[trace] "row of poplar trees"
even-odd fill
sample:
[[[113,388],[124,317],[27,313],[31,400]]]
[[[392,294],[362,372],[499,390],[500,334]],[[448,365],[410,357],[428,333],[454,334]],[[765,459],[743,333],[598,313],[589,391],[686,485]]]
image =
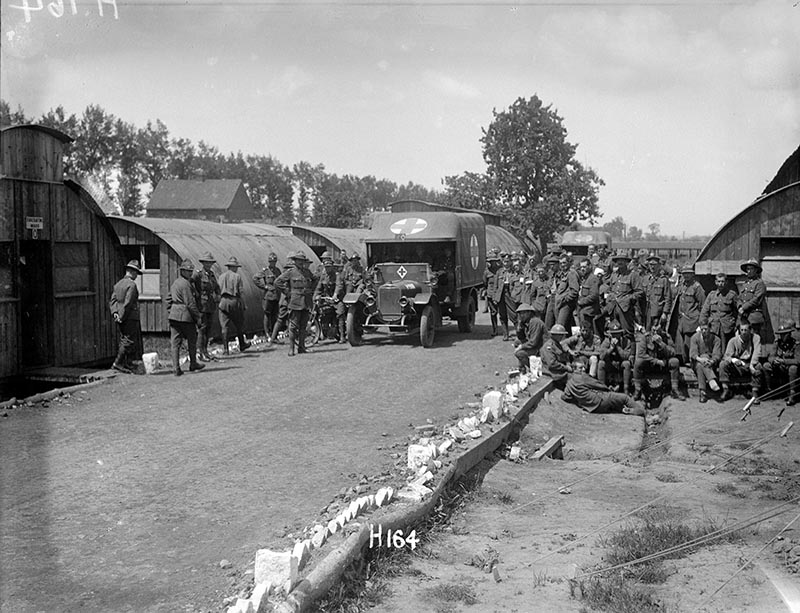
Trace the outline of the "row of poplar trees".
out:
[[[161,120],[150,121],[140,128],[117,117],[97,105],[89,105],[81,115],[69,114],[60,106],[37,118],[26,117],[21,107],[12,111],[6,101],[0,101],[0,125],[36,123],[59,129],[75,139],[68,152],[66,172],[77,177],[89,177],[125,215],[142,214],[148,195],[161,179],[191,179],[201,173],[206,179],[233,178],[242,180],[255,208],[263,218],[277,223],[297,222],[330,227],[360,227],[371,211],[382,210],[393,200],[411,198],[494,212],[505,216],[507,228],[543,251],[555,234],[578,222],[594,223],[599,216],[598,193],[603,182],[593,169],[584,167],[575,157],[577,146],[567,141],[567,131],[558,112],[535,95],[528,99],[519,98],[505,111],[492,110],[492,119],[480,139],[486,168],[484,173],[468,172],[442,178],[443,190],[432,190],[411,182],[403,186],[389,180],[327,173],[323,164],[300,162],[290,168],[268,154],[222,153],[211,144],[172,136]]]

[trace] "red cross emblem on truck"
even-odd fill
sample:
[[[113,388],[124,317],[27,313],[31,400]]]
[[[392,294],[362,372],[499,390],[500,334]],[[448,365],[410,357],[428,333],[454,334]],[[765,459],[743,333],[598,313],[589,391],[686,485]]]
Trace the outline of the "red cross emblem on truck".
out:
[[[418,218],[404,218],[391,224],[390,230],[393,234],[402,235],[412,235],[420,232],[426,229],[428,224],[424,219]]]

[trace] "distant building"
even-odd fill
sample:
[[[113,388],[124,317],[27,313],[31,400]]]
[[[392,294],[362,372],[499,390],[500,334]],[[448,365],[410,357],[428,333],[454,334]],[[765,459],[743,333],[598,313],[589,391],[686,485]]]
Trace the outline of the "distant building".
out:
[[[240,179],[209,179],[207,180],[161,180],[153,192],[146,210],[146,216],[154,218],[172,218],[205,220],[217,222],[225,222],[251,220],[256,218],[254,208]]]

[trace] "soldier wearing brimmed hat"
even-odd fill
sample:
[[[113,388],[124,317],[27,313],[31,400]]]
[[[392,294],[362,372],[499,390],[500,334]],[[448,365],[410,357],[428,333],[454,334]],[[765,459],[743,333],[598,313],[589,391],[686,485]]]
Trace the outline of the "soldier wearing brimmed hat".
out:
[[[792,320],[783,323],[776,332],[776,341],[769,352],[767,361],[763,366],[766,388],[769,390],[773,389],[777,379],[786,379],[789,385],[789,393],[785,404],[790,407],[798,401],[798,365],[800,365],[800,345],[792,336],[796,326]]]
[[[295,341],[297,345],[297,353],[303,354],[309,352],[305,345],[305,336],[310,312],[313,305],[313,294],[318,280],[308,268],[309,260],[302,251],[291,253],[288,257],[294,263],[294,267],[282,273],[275,281],[276,287],[287,296],[287,308],[289,312],[289,330],[288,337],[290,345],[288,355],[295,356]]]
[[[518,360],[521,372],[528,372],[530,368],[530,356],[538,356],[543,343],[545,335],[545,327],[541,317],[542,313],[533,306],[523,302],[517,309],[518,316],[517,331],[517,337],[514,355]]]
[[[513,298],[515,285],[519,282],[521,275],[513,271],[513,263],[506,253],[501,251],[500,255],[502,267],[498,268],[492,292],[487,294],[492,301],[496,305],[498,318],[503,334],[503,341],[509,340],[509,319],[512,325],[516,325],[517,318],[516,309],[518,305]]]
[[[745,272],[746,278],[741,287],[739,294],[738,312],[740,320],[749,322],[754,333],[759,335],[761,327],[765,320],[764,311],[764,298],[766,294],[766,286],[761,277],[762,267],[756,259],[751,258],[741,264],[740,268]]]
[[[278,318],[279,308],[280,293],[275,286],[275,281],[281,273],[280,269],[277,265],[278,258],[276,253],[270,252],[268,255],[268,260],[267,265],[260,272],[253,276],[253,281],[256,286],[265,292],[262,298],[263,322],[264,330],[269,346],[275,341],[273,331]]]
[[[224,354],[229,355],[228,339],[232,336],[238,338],[239,351],[245,351],[251,344],[245,340],[243,332],[245,306],[244,297],[244,284],[238,270],[241,266],[236,257],[231,257],[225,264],[227,269],[219,278],[221,297],[219,305],[219,312]]]
[[[612,257],[616,270],[612,273],[608,282],[608,289],[604,314],[611,320],[617,321],[627,335],[632,335],[636,321],[637,304],[642,294],[641,279],[636,272],[627,269],[631,258],[626,252],[619,252]]]
[[[326,300],[338,305],[344,296],[344,285],[341,278],[341,273],[337,271],[332,256],[325,250],[320,257],[322,266],[313,296],[313,300],[321,305],[320,311],[322,332],[326,334],[334,326],[336,336],[332,339],[342,343],[346,343],[346,317],[338,317],[335,308],[325,305]],[[330,338],[329,334],[326,338]]]
[[[198,358],[202,361],[210,361],[214,359],[208,352],[208,345],[212,319],[219,303],[221,295],[218,281],[212,267],[216,261],[210,252],[206,252],[198,258],[202,266],[200,270],[194,272],[191,278],[191,282],[197,297],[197,306],[200,313],[200,318],[197,323],[197,342]]]
[[[118,352],[112,368],[118,371],[128,373],[134,372],[133,359],[141,360],[142,346],[138,298],[139,294],[136,279],[141,272],[138,261],[130,260],[125,267],[125,276],[114,285],[109,303],[111,314],[118,328],[119,336]]]
[[[544,343],[540,351],[540,356],[542,361],[543,373],[549,376],[553,379],[554,385],[559,389],[563,390],[566,384],[567,375],[572,372],[572,368],[570,364],[570,356],[568,352],[562,345],[567,335],[566,329],[561,324],[555,324],[549,331],[550,336]]]
[[[626,334],[618,322],[613,321],[608,328],[606,336],[600,347],[597,376],[599,381],[608,385],[613,378],[618,384],[622,382],[624,394],[633,395],[632,378],[632,369],[635,357],[635,345],[631,336]]]
[[[340,286],[336,290],[337,295],[343,297],[349,293],[360,293],[364,291],[367,283],[368,275],[362,264],[359,253],[354,253],[349,257],[348,262],[339,275]],[[348,307],[341,299],[336,305],[336,312],[342,340],[346,338],[346,322]],[[345,333],[341,333],[343,329]]]
[[[690,265],[686,265],[681,268],[682,281],[677,288],[675,306],[678,312],[678,322],[675,339],[675,345],[678,356],[685,364],[689,365],[689,342],[692,336],[696,331],[700,322],[701,310],[706,298],[705,292],[701,285],[696,281],[694,267]]]
[[[187,340],[190,363],[189,371],[195,371],[203,369],[205,365],[197,363],[197,325],[201,318],[201,314],[197,306],[194,290],[190,281],[194,272],[194,268],[190,259],[184,259],[179,268],[179,277],[172,283],[167,300],[168,317],[170,328],[170,333],[173,367],[175,376],[182,376],[183,372],[180,366],[180,353],[183,340]]]
[[[735,332],[738,313],[737,294],[731,286],[725,273],[721,272],[715,275],[715,289],[708,294],[701,310],[700,324],[708,324],[710,331],[720,338],[723,350]]]

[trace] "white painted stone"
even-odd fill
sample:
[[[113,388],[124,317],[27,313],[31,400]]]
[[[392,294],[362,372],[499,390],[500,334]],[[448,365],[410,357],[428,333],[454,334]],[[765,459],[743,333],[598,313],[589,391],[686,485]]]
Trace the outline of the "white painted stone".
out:
[[[531,356],[529,359],[530,363],[529,376],[531,382],[541,377],[542,375],[542,364],[540,356]]]
[[[497,390],[493,390],[485,393],[482,399],[482,408],[486,409],[487,407],[491,411],[498,410],[502,405],[502,393]]]
[[[345,516],[346,511],[337,516],[335,519],[336,523],[338,524],[339,528],[343,528],[345,524],[346,524],[348,520]]]
[[[438,448],[440,456],[441,455],[443,455],[449,451],[453,444],[453,442],[451,439],[447,439],[440,444]]]
[[[265,582],[269,582],[275,585],[281,585],[289,578],[291,565],[290,561],[291,557],[291,552],[277,552],[266,549],[261,549],[256,552],[254,579],[256,585]]]
[[[482,435],[480,429],[475,429],[469,433],[469,436],[474,439],[480,438]]]
[[[368,504],[369,508],[377,506],[376,501],[376,496],[375,494],[371,494],[367,497],[368,499]]]
[[[253,607],[254,613],[266,613],[269,609],[268,596],[272,589],[272,584],[268,582],[264,582],[256,585],[249,599]]]
[[[441,469],[443,465],[442,461],[438,460],[434,460],[433,462],[434,466],[437,470]]]
[[[297,559],[298,568],[301,569],[304,567],[307,560],[310,554],[304,541],[297,541],[293,547],[292,556]]]
[[[330,535],[332,535],[336,533],[339,527],[339,525],[336,520],[337,519],[333,519],[328,522],[327,528]]]
[[[315,532],[311,539],[312,544],[316,548],[320,548],[324,544],[327,539],[328,532],[327,529],[319,532]]]
[[[159,357],[157,352],[150,352],[142,355],[142,360],[146,375],[147,374],[151,374],[157,370],[159,365]]]
[[[358,500],[353,500],[350,504],[349,509],[351,516],[351,518],[354,518],[358,516],[360,510],[360,506]]]
[[[408,445],[407,466],[410,469],[415,470],[419,467],[425,465],[430,458],[434,458],[439,453],[436,445],[429,443],[425,445],[416,444]]]

